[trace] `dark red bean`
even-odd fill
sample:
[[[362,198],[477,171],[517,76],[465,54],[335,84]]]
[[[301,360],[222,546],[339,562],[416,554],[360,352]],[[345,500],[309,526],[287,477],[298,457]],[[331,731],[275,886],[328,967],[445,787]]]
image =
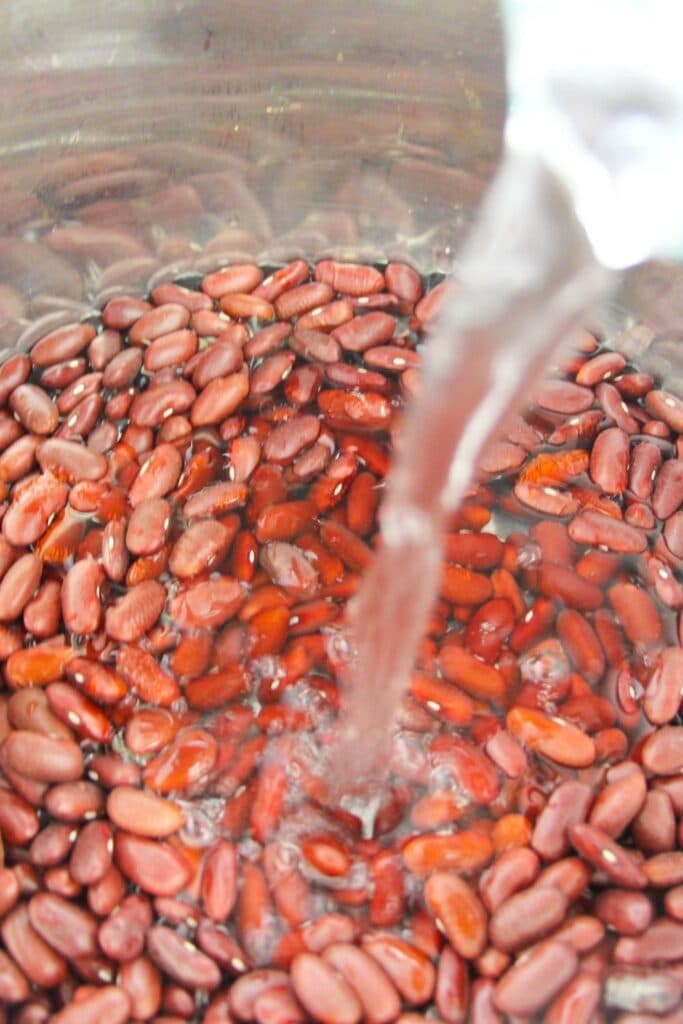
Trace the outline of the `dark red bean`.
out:
[[[221,976],[219,968],[211,959],[175,931],[164,926],[155,926],[147,932],[146,945],[149,956],[163,971],[182,985],[209,990],[216,988],[220,984]]]
[[[607,833],[591,825],[583,823],[570,826],[569,831],[570,840],[577,852],[596,868],[602,871],[615,883],[626,888],[643,889],[647,884],[647,877],[640,866],[632,855],[613,841]]]
[[[561,892],[547,888],[534,887],[513,894],[494,912],[489,925],[489,935],[496,947],[506,952],[514,952],[541,938],[563,921],[567,908],[567,900]]]
[[[21,903],[7,914],[0,925],[0,933],[5,949],[17,965],[34,985],[50,989],[60,984],[66,976],[67,964],[63,957],[49,945],[44,940],[35,930],[30,921],[27,903]]]
[[[173,896],[180,892],[189,879],[189,868],[186,862],[170,845],[120,831],[115,834],[114,860],[123,874],[144,891],[159,896]]]
[[[619,939],[614,950],[614,961],[623,964],[648,965],[660,962],[673,962],[681,959],[683,947],[683,925],[665,918],[661,918],[652,924],[639,936]]]
[[[353,989],[326,961],[311,953],[302,953],[293,960],[291,967],[291,979],[297,997],[306,1010],[314,1020],[324,1022],[330,1021],[336,1024],[356,1024],[362,1018],[362,1006]]]
[[[101,1021],[105,1020],[112,1024],[124,1024],[128,1020],[131,1004],[128,995],[120,986],[106,985],[91,991],[77,1002],[71,1002],[51,1018],[57,1024],[97,1024]]]
[[[31,899],[28,905],[30,923],[33,927],[49,945],[68,960],[83,956],[91,955],[97,953],[97,921],[91,914],[69,901],[50,893],[39,893]]]

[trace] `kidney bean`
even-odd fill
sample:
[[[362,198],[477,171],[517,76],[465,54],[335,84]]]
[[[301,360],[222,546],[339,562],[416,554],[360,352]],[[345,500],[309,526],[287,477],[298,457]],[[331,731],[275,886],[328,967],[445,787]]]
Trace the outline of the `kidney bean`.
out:
[[[13,390],[24,383],[28,378],[31,368],[31,362],[25,354],[16,353],[4,361],[0,367],[0,406],[4,406]]]
[[[61,593],[62,616],[66,627],[74,634],[81,635],[93,633],[97,631],[101,619],[100,586],[104,579],[104,573],[100,565],[92,558],[88,557],[76,562],[67,573],[62,584]]]
[[[153,962],[162,970],[180,983],[188,986],[211,990],[219,986],[221,978],[220,971],[214,962],[191,943],[173,930],[164,926],[156,926],[151,928],[147,934],[146,944],[148,953]]]
[[[637,769],[622,777],[609,781],[596,798],[588,819],[591,825],[601,829],[613,838],[618,837],[628,826],[642,808],[646,794],[646,783],[642,772]]]
[[[32,898],[28,904],[29,918],[32,926],[49,945],[68,960],[83,956],[91,955],[97,953],[97,922],[91,914],[59,896],[49,893],[39,893]]]
[[[428,957],[418,948],[395,936],[383,933],[364,934],[361,941],[363,949],[376,961],[389,977],[405,1002],[412,1006],[419,1006],[427,1002],[433,994],[436,982],[436,975],[432,964]]]
[[[83,772],[83,757],[78,744],[66,739],[59,739],[23,730],[15,730],[7,739],[5,748],[9,766],[31,778],[44,782],[57,782],[74,780],[80,778]]]
[[[169,383],[161,383],[136,396],[131,404],[129,413],[131,422],[136,425],[146,427],[159,427],[168,417],[188,411],[195,404],[196,396],[194,388],[187,382],[179,379]]]
[[[650,722],[656,725],[663,725],[673,720],[677,714],[683,695],[683,651],[677,647],[668,647],[661,652],[646,687],[643,702],[643,709]],[[2,584],[0,584],[0,596],[2,592]]]
[[[668,888],[680,884],[683,880],[683,853],[675,851],[668,851],[653,855],[643,863],[643,869],[651,886],[658,888]]]
[[[614,961],[619,964],[646,965],[680,960],[683,940],[683,926],[677,922],[671,921],[665,918],[661,918],[652,923],[640,936],[619,938],[614,950]]]
[[[564,918],[568,905],[566,897],[559,891],[544,887],[533,887],[512,894],[497,908],[491,919],[489,927],[490,938],[496,947],[506,952],[514,952],[541,938],[561,923]]]
[[[87,823],[82,827],[74,844],[69,863],[69,871],[75,882],[84,886],[95,885],[105,877],[112,864],[113,840],[113,833],[111,827],[105,822],[97,820]]]
[[[427,907],[447,936],[456,953],[467,959],[473,959],[480,955],[485,946],[487,918],[486,911],[477,896],[467,883],[454,874],[437,871],[428,878],[424,890]]]
[[[0,933],[6,951],[24,974],[34,985],[49,989],[59,985],[66,977],[67,965],[63,957],[49,946],[35,930],[30,921],[27,903],[21,903],[7,914],[0,925]]]
[[[104,803],[101,791],[92,781],[83,780],[81,781],[60,783],[49,790],[44,800],[45,808],[52,816],[61,820],[74,821],[95,817],[102,809]]]
[[[595,510],[583,509],[572,521],[569,528],[570,536],[578,543],[590,545],[600,545],[612,551],[623,553],[638,553],[644,551],[647,545],[647,538],[641,530],[624,522],[620,522]]]
[[[673,849],[675,845],[675,816],[671,800],[666,792],[650,789],[646,795],[643,806],[633,822],[631,828],[633,836],[638,848],[647,853],[658,853]]]
[[[570,947],[554,940],[547,940],[534,947],[529,954],[518,959],[515,963],[496,985],[493,998],[495,1006],[503,1012],[520,1017],[527,1017],[538,1012],[552,1000],[576,974],[578,963],[576,955]]]
[[[608,494],[620,495],[624,492],[628,484],[630,445],[629,435],[617,426],[602,431],[597,436],[592,447],[590,457],[590,476],[594,483]]]
[[[647,884],[647,877],[638,863],[625,849],[614,842],[607,833],[596,827],[585,823],[580,823],[569,826],[569,837],[572,844],[579,854],[596,868],[602,871],[618,885],[631,889],[644,888]]]
[[[123,874],[144,891],[156,896],[174,896],[186,885],[190,874],[187,863],[175,849],[167,844],[119,830],[115,835],[114,859]]]
[[[95,329],[87,324],[68,324],[53,331],[34,344],[31,350],[31,360],[34,366],[48,367],[63,361],[72,359],[83,351],[95,337]]]
[[[85,997],[77,1002],[72,1002],[52,1016],[56,1024],[98,1024],[99,1021],[106,1020],[112,1024],[125,1024],[129,1017],[131,1003],[127,994],[120,986],[106,985],[88,993]]]
[[[535,390],[534,397],[534,402],[542,408],[554,412],[575,415],[585,411],[590,408],[593,402],[593,393],[590,389],[577,384],[573,384],[568,381],[548,380]]]
[[[545,1012],[545,1020],[550,1024],[587,1024],[595,1019],[595,1014],[601,999],[602,989],[600,982],[586,970],[581,970],[554,1000]]]
[[[332,336],[342,347],[345,351],[362,352],[389,341],[393,337],[396,326],[396,318],[386,313],[378,311],[358,316],[338,327],[332,331]]]
[[[167,837],[182,827],[185,816],[176,804],[155,795],[130,787],[122,786],[112,789],[107,799],[107,812],[112,822],[118,827],[136,835],[156,838]]]
[[[683,727],[666,725],[657,730],[646,739],[642,749],[642,763],[646,769],[656,775],[668,775],[680,772],[683,767]]]
[[[671,393],[663,390],[653,389],[648,392],[645,397],[645,407],[654,418],[663,420],[673,430],[678,433],[683,432],[683,404],[678,397]]]
[[[147,1020],[152,1018],[160,1009],[162,997],[162,977],[160,972],[147,956],[142,955],[137,957],[122,964],[119,973],[119,984],[129,997],[131,1005],[130,1012],[133,1018],[139,1020]]]
[[[4,1004],[22,1003],[29,997],[30,989],[28,980],[20,969],[8,955],[0,950],[0,997]]]
[[[36,555],[28,553],[18,558],[8,569],[0,582],[0,621],[11,621],[19,616],[35,593],[42,575],[42,562]]]
[[[62,862],[70,850],[72,841],[71,834],[72,829],[68,825],[57,823],[52,823],[41,830],[33,840],[29,849],[29,856],[32,864],[37,867],[47,867],[54,866]]]
[[[616,932],[623,935],[636,935],[644,932],[652,922],[655,913],[653,904],[649,897],[642,893],[619,889],[608,889],[599,894],[595,903],[595,912],[603,923]]]
[[[134,480],[129,492],[128,499],[133,509],[144,501],[163,497],[173,490],[179,480],[183,466],[182,456],[172,444],[162,443],[153,450]]]
[[[135,646],[128,646],[119,650],[117,656],[117,670],[130,687],[145,702],[162,706],[171,706],[178,698],[180,691],[176,680],[164,671],[149,652]]]

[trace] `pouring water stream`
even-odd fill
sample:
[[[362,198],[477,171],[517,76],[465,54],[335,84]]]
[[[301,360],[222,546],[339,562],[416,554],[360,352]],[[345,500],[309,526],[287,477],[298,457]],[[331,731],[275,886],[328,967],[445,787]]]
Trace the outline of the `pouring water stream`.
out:
[[[340,738],[329,759],[328,782],[338,795],[371,789],[385,777],[393,724],[408,684],[416,653],[438,590],[444,530],[448,514],[459,506],[476,472],[479,456],[549,363],[560,344],[606,294],[611,276],[598,264],[565,190],[539,160],[516,154],[508,156],[483,207],[479,223],[461,257],[461,266],[443,317],[426,348],[420,392],[407,411],[380,516],[382,544],[349,610],[352,652],[345,684],[346,704]]]

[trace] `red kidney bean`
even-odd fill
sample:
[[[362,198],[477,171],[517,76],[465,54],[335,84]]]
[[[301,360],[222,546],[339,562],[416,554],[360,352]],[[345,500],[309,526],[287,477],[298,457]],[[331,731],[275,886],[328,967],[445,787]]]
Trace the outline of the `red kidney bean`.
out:
[[[647,853],[658,853],[673,849],[675,845],[675,816],[671,800],[666,792],[651,789],[647,793],[642,807],[632,824],[632,834],[639,849]]]
[[[182,367],[197,352],[198,340],[196,333],[192,330],[184,329],[165,334],[154,340],[145,351],[143,363],[146,370],[152,373],[156,372],[166,367]]]
[[[19,968],[8,955],[0,950],[0,997],[4,1004],[20,1003],[25,1001],[31,992],[28,980]]]
[[[494,993],[494,1004],[499,1009],[514,1016],[527,1017],[538,1012],[554,998],[574,976],[579,965],[576,955],[570,947],[554,940],[547,940],[535,946],[526,956],[519,958],[497,984]]]
[[[130,421],[138,426],[149,427],[159,427],[165,419],[176,414],[188,411],[195,404],[196,394],[194,388],[187,382],[179,379],[169,383],[161,383],[141,394],[136,395],[130,407]]]
[[[34,366],[47,367],[63,361],[72,359],[83,351],[95,337],[95,329],[87,324],[69,324],[55,330],[35,343],[31,350],[31,360]]]
[[[615,883],[626,888],[644,888],[647,884],[647,877],[638,863],[625,849],[614,842],[607,833],[592,825],[582,823],[569,826],[569,837],[572,844],[579,854],[596,868],[602,871]]]
[[[624,492],[628,484],[628,477],[630,446],[629,435],[618,427],[605,429],[598,434],[591,450],[590,459],[590,475],[593,482],[605,492],[611,494],[619,495]]]
[[[113,832],[108,823],[99,820],[90,822],[82,827],[74,844],[69,864],[70,874],[77,883],[84,886],[95,885],[105,877],[112,864],[113,840]]]
[[[39,893],[32,898],[28,904],[29,918],[32,926],[49,945],[68,960],[97,953],[97,922],[91,914],[67,900],[50,893]]]
[[[134,509],[144,501],[163,497],[173,490],[179,480],[183,466],[182,455],[170,444],[162,442],[151,454],[140,470],[133,482],[129,494],[129,502]]]
[[[30,922],[27,904],[21,903],[7,914],[0,925],[0,932],[6,951],[17,965],[34,985],[50,989],[58,985],[66,978],[67,965],[63,957],[49,946],[35,930]]]
[[[107,463],[104,457],[74,442],[52,438],[44,441],[39,444],[36,451],[37,460],[43,470],[56,470],[65,475],[71,483],[83,480],[98,480],[106,474],[107,468]]]
[[[683,767],[683,727],[666,725],[657,730],[647,738],[642,749],[642,758],[643,766],[649,771],[656,775],[668,775],[680,772]]]
[[[581,970],[568,984],[547,1009],[544,1016],[547,1024],[588,1024],[595,1019],[595,1014],[601,998],[602,990],[600,982],[586,971]]]
[[[27,383],[22,385],[14,390],[10,398],[10,407],[24,427],[33,434],[46,435],[52,433],[57,427],[59,420],[59,412],[56,406],[45,391],[35,385]]]
[[[77,781],[61,783],[52,787],[48,792],[45,798],[45,808],[53,817],[68,821],[75,821],[95,817],[103,808],[103,798],[100,788],[90,781]]]
[[[203,279],[201,285],[203,292],[213,299],[218,299],[227,294],[236,292],[241,293],[251,292],[262,282],[263,276],[262,271],[255,264],[236,264],[206,275]]]
[[[601,829],[613,838],[620,836],[642,808],[646,794],[646,783],[642,772],[636,767],[626,775],[612,780],[608,774],[608,781],[595,800],[588,819],[591,825]]]
[[[134,345],[147,345],[159,337],[186,328],[190,320],[190,311],[177,303],[167,303],[143,313],[130,327],[128,334],[130,342]],[[111,324],[107,326],[115,326]]]
[[[655,479],[652,501],[652,511],[661,519],[666,519],[679,510],[683,497],[683,459],[670,459],[664,462]]]
[[[0,406],[4,406],[13,390],[24,383],[28,378],[31,368],[31,362],[25,354],[15,354],[3,362],[0,368]]]
[[[191,943],[173,930],[164,926],[154,926],[147,934],[146,944],[148,953],[153,962],[163,971],[181,984],[202,989],[212,990],[220,984],[221,977],[219,968],[212,960]]]
[[[425,899],[430,912],[436,919],[445,932],[454,950],[466,959],[472,959],[480,955],[485,945],[487,916],[484,908],[476,895],[466,883],[455,875],[445,872],[434,872],[425,883]]]
[[[226,377],[241,369],[243,362],[243,355],[241,346],[236,341],[222,340],[218,338],[214,344],[200,352],[192,362],[192,372],[191,377],[194,387],[201,392],[211,381]],[[185,372],[189,372],[189,363]],[[266,328],[271,331],[275,328]]]
[[[143,890],[157,896],[173,896],[180,892],[189,879],[190,872],[187,864],[176,850],[167,844],[119,830],[115,836],[114,858],[117,865],[126,877]]]
[[[571,825],[585,820],[592,800],[591,788],[582,783],[570,780],[560,784],[553,792],[545,806],[536,820],[531,842],[534,849],[547,860],[557,860],[569,851],[570,846],[567,829]]]
[[[336,291],[353,296],[361,296],[370,294],[380,291],[384,288],[384,277],[382,273],[369,266],[350,263],[342,263],[329,260],[324,260],[317,264],[315,270],[315,279],[329,285]]]
[[[345,351],[362,352],[389,341],[393,336],[396,326],[396,319],[391,315],[381,312],[371,312],[353,319],[333,330],[332,336],[342,347]]]
[[[32,842],[29,851],[30,862],[38,867],[49,867],[61,863],[65,858],[71,847],[71,826],[58,823],[52,823],[41,830]]]
[[[595,905],[595,912],[603,923],[616,932],[623,935],[636,935],[645,932],[653,920],[655,911],[652,901],[645,894],[621,889],[607,889],[598,895]]]
[[[24,730],[17,730],[8,737],[5,748],[9,766],[31,778],[46,782],[57,782],[74,780],[80,778],[83,772],[83,757],[78,744],[66,739],[57,739]]]
[[[11,621],[19,616],[35,593],[42,575],[42,562],[36,555],[27,553],[19,558],[10,566],[0,582],[0,621]]]
[[[107,812],[112,822],[118,827],[136,835],[157,838],[165,837],[177,831],[183,826],[184,816],[181,810],[176,804],[155,795],[130,787],[122,786],[113,788],[107,799]]]
[[[189,526],[176,542],[170,553],[169,567],[174,574],[182,579],[188,579],[206,570],[210,570],[220,562],[227,552],[232,540],[231,532],[222,522],[210,520],[202,520]]]
[[[306,1010],[314,1020],[335,1022],[333,1024],[354,1024],[362,1018],[362,1006],[352,987],[327,963],[321,958],[310,953],[302,953],[293,960],[291,967],[291,978],[296,995]]]
[[[99,592],[100,586],[104,579],[104,573],[100,565],[92,558],[88,557],[76,562],[67,573],[62,584],[61,595],[62,616],[66,627],[77,636],[96,632],[100,623],[101,615],[101,608]]]
[[[608,591],[609,599],[628,639],[636,646],[654,644],[659,641],[662,631],[661,620],[653,600],[646,591],[633,584],[625,582],[614,584]]]
[[[619,939],[614,950],[614,959],[616,963],[624,964],[647,965],[680,960],[683,946],[683,925],[665,918],[660,918],[652,924],[639,936]]]
[[[119,649],[117,657],[117,669],[127,684],[145,702],[162,706],[170,706],[178,699],[180,691],[176,680],[162,669],[151,654],[139,647],[129,646]]]
[[[190,417],[192,424],[196,427],[210,425],[219,423],[234,413],[249,391],[249,379],[246,374],[239,372],[226,376],[212,379],[203,389],[192,405]],[[175,411],[184,411],[188,406]]]
[[[83,998],[76,1002],[72,1002],[52,1016],[55,1024],[98,1024],[99,1021],[106,1020],[112,1024],[124,1024],[128,1020],[131,1003],[127,994],[120,986],[106,985],[98,989],[91,991]]]
[[[644,551],[647,546],[647,538],[641,530],[624,522],[620,522],[595,510],[583,509],[570,523],[569,532],[572,539],[581,544],[600,546],[619,553],[638,553]]]
[[[541,938],[562,922],[567,909],[567,898],[559,891],[547,888],[532,887],[509,896],[501,906],[494,912],[489,925],[489,935],[496,947],[506,952],[514,952]]]
[[[171,506],[164,498],[152,498],[137,505],[129,519],[126,534],[126,546],[133,556],[154,554],[162,548],[169,528],[171,516]]]
[[[153,1017],[160,1009],[162,996],[162,976],[157,967],[145,956],[140,956],[121,965],[119,976],[119,984],[129,997],[131,1005],[130,1011],[133,1018],[139,1020],[147,1020]]]
[[[663,420],[672,430],[678,433],[683,432],[683,404],[679,398],[673,394],[664,390],[652,389],[645,397],[645,407],[654,418]]]

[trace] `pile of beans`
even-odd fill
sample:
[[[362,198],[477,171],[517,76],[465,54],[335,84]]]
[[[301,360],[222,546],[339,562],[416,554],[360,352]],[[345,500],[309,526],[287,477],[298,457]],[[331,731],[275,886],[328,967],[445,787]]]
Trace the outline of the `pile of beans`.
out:
[[[582,332],[560,376],[538,386],[526,417],[515,417],[482,461],[480,481],[449,525],[441,587],[393,742],[389,780],[372,822],[330,801],[322,769],[341,705],[336,681],[347,654],[344,612],[377,543],[377,509],[405,399],[419,387],[420,345],[443,300],[443,284],[422,281],[408,265],[367,266],[298,260],[272,272],[245,263],[155,287],[148,299],[118,294],[95,320],[59,327],[0,366],[0,840],[0,1020],[17,1024],[252,1022],[259,1024],[546,1021],[550,1024],[680,1022],[683,1008],[683,727],[679,715],[682,691],[683,403],[588,332]]]

